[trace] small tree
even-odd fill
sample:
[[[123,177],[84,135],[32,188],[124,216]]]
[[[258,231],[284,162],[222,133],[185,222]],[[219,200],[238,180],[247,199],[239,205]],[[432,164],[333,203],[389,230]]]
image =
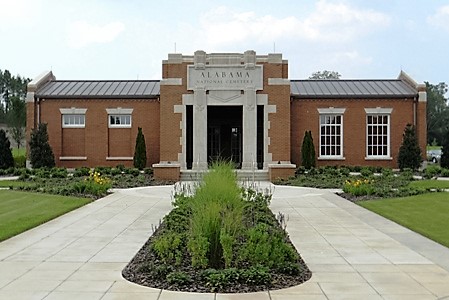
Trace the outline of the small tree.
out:
[[[418,141],[416,134],[415,128],[412,124],[407,124],[404,131],[403,136],[403,140],[399,150],[398,161],[398,165],[401,170],[408,168],[415,170],[419,168],[422,161],[421,150],[419,146]]]
[[[29,143],[30,147],[30,158],[31,164],[33,168],[50,167],[55,167],[55,162],[54,155],[50,145],[48,141],[47,124],[42,123],[39,124],[37,129],[33,129],[31,133],[31,138]]]
[[[10,109],[7,114],[6,118],[8,126],[10,130],[11,138],[16,142],[18,150],[20,148],[25,137],[25,129],[24,131],[26,120],[26,105],[24,100],[22,100],[18,97],[11,97],[10,102]]]
[[[6,132],[2,129],[0,129],[0,169],[6,169],[14,166],[14,161],[11,150],[10,146],[10,142],[7,136],[6,137]]]
[[[311,169],[311,168],[316,166],[316,158],[315,149],[314,145],[311,131],[305,131],[305,133],[302,145],[302,166],[303,166],[307,169]]]
[[[442,153],[440,163],[441,167],[449,169],[449,129],[446,129],[446,130],[443,147],[442,148]]]
[[[146,146],[144,134],[142,132],[142,128],[138,126],[138,133],[136,139],[136,143],[134,155],[133,159],[133,163],[135,168],[142,169],[146,167],[147,158],[146,151]]]

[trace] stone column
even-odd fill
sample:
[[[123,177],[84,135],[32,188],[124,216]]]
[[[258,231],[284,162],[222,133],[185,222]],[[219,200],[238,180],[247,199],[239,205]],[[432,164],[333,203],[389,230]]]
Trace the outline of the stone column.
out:
[[[254,87],[249,87],[245,89],[244,95],[243,114],[243,154],[242,169],[250,170],[256,166],[254,164],[257,160],[257,119],[256,92]]]
[[[202,87],[198,88],[195,88],[194,93],[193,126],[193,164],[192,169],[197,170],[207,170],[207,111],[206,90]]]

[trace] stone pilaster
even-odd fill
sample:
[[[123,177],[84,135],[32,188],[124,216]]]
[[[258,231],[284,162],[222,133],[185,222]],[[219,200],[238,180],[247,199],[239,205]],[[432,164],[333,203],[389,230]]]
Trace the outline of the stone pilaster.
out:
[[[250,169],[254,168],[257,160],[257,113],[256,92],[254,87],[250,87],[245,90],[243,110],[243,150],[242,169]]]
[[[194,93],[193,125],[194,126],[193,145],[193,169],[198,170],[203,170],[207,169],[207,107],[206,90],[203,88],[195,88]]]

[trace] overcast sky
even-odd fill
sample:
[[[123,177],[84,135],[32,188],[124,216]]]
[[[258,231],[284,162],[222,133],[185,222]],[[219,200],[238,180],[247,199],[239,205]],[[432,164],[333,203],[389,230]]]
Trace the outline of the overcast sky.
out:
[[[304,79],[319,70],[337,70],[345,78],[372,78],[379,79],[396,78],[402,69],[419,82],[426,81],[433,83],[444,82],[449,83],[449,1],[401,0],[385,0],[259,1],[230,0],[224,1],[201,0],[197,1],[72,0],[0,0],[0,70],[9,69],[11,73],[33,78],[46,70],[52,70],[57,79],[161,79],[161,61],[174,52],[190,55],[200,49],[209,52],[243,52],[250,49],[255,50],[257,54],[280,53],[289,61],[289,79]]]

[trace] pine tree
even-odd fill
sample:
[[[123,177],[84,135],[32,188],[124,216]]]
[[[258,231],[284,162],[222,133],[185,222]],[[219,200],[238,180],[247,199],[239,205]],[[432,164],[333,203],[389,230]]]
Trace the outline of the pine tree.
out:
[[[444,143],[442,149],[442,151],[440,163],[441,167],[449,169],[449,129],[447,129],[445,134]]]
[[[142,128],[138,126],[138,133],[136,139],[136,143],[134,156],[133,161],[134,167],[140,169],[140,170],[146,167],[147,158],[146,151],[146,146],[144,134],[142,132]]]
[[[422,161],[421,150],[419,146],[414,126],[410,124],[407,124],[404,131],[403,136],[403,140],[399,150],[398,161],[398,165],[401,170],[408,168],[415,170],[419,168]]]
[[[50,145],[48,141],[47,124],[43,123],[39,124],[37,129],[33,129],[31,133],[31,137],[29,145],[30,145],[30,158],[31,164],[33,168],[50,167],[50,168],[55,166],[55,161],[53,152]]]
[[[312,135],[311,131],[306,131],[304,137],[302,145],[302,166],[303,166],[307,169],[311,169],[311,168],[316,166],[316,162],[315,151]]]
[[[10,142],[7,136],[6,137],[6,132],[2,129],[0,129],[0,169],[6,169],[14,166],[14,161],[11,150],[10,146]]]

